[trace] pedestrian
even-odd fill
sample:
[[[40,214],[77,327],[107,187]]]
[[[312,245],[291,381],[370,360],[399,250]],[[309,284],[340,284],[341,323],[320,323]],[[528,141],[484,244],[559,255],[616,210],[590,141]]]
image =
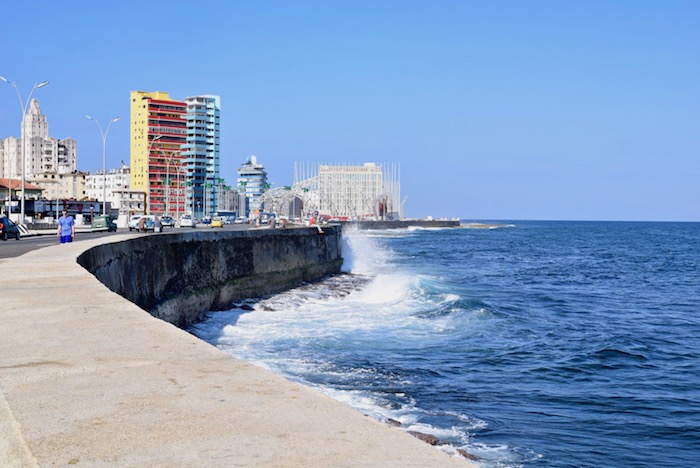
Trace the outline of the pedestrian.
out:
[[[158,232],[157,233],[161,232],[162,227],[162,223],[160,218],[157,216],[156,215],[154,222],[154,232]]]
[[[139,220],[139,232],[144,233],[146,232],[145,224],[146,222],[145,216],[142,216]]]
[[[57,235],[59,236],[61,244],[72,242],[75,232],[75,222],[72,216],[67,215],[67,210],[64,209],[61,216],[58,221],[58,228]]]

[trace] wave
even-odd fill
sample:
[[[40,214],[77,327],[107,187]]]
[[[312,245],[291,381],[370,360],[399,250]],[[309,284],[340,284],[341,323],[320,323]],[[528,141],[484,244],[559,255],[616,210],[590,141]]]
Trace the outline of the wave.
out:
[[[232,355],[313,388],[380,421],[398,423],[403,430],[429,434],[446,443],[441,449],[453,454],[458,449],[483,452],[485,448],[471,447],[471,432],[484,427],[484,422],[464,414],[450,415],[451,425],[439,425],[436,411],[421,408],[406,389],[416,386],[416,380],[437,378],[437,373],[425,374],[401,356],[419,354],[421,350],[440,342],[440,335],[448,339],[456,333],[462,334],[465,323],[483,316],[482,303],[471,308],[472,317],[461,308],[461,296],[440,287],[439,280],[397,268],[396,254],[376,237],[360,231],[343,233],[343,275],[269,297],[247,301],[244,308],[211,313],[208,320],[192,327],[193,333]]]
[[[510,228],[514,228],[517,226],[514,224],[504,224],[482,223],[463,223],[459,226],[464,229],[484,229],[488,230]]]

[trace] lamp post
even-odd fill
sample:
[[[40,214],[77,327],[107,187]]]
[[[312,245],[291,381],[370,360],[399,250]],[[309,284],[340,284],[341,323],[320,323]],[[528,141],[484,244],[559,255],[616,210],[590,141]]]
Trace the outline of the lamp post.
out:
[[[29,103],[31,102],[31,97],[36,89],[43,87],[49,84],[48,80],[40,83],[36,83],[32,89],[27,100],[23,102],[19,89],[14,81],[10,81],[3,76],[0,76],[0,80],[5,82],[15,88],[19,99],[22,114],[21,129],[21,160],[22,164],[21,177],[21,217],[20,224],[23,224],[25,220],[25,173],[26,165],[25,161],[24,134],[24,122]]]
[[[166,186],[166,192],[165,207],[164,214],[169,214],[169,199],[171,182],[170,177],[170,165],[171,161],[175,162],[178,160],[173,155],[179,153],[179,151],[174,151],[169,158],[166,155],[166,176],[165,180],[167,185]],[[175,166],[178,168],[178,175],[180,166]],[[179,174],[177,182],[179,186]],[[177,198],[176,200],[176,206],[177,204]]]
[[[186,176],[186,171],[181,164],[178,168],[178,186],[176,200],[176,217],[179,218],[180,204],[184,205],[183,206],[183,213],[184,215],[185,201],[185,183],[186,185],[185,177],[180,177],[181,173],[184,173]],[[184,184],[180,184],[180,179],[182,179],[183,183]]]
[[[148,147],[146,157],[146,161],[150,161],[150,155],[154,144],[164,136],[162,135],[157,135],[152,138]],[[146,196],[147,210],[149,214],[151,210],[150,193],[150,182],[151,181],[147,180],[146,187]],[[150,166],[150,162],[148,165]]]
[[[56,190],[56,222],[58,222],[59,216],[59,187],[59,182],[58,178],[55,182]]]
[[[98,120],[88,115],[84,115],[87,119],[92,120],[96,123],[100,131],[102,137],[103,145],[103,196],[102,211],[102,215],[106,215],[106,183],[107,179],[106,166],[106,142],[110,127],[115,122],[121,119],[121,117],[112,118],[107,126],[106,131],[104,132]]]

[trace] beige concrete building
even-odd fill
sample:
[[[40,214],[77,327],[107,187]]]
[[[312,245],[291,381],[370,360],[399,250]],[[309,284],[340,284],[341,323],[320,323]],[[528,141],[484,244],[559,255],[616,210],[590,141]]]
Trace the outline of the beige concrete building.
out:
[[[48,123],[46,115],[42,114],[37,100],[33,99],[22,126],[24,133],[24,165],[25,180],[33,174],[53,173],[68,174],[76,172],[77,156],[77,142],[71,138],[59,140],[50,137],[48,131]],[[0,169],[2,169],[2,177],[13,178],[21,178],[22,172],[22,137],[9,137],[0,141]]]
[[[66,174],[58,173],[49,173],[31,174],[26,177],[26,181],[31,183],[44,189],[43,197],[47,199],[68,199],[81,200],[86,198],[86,173],[76,172]]]

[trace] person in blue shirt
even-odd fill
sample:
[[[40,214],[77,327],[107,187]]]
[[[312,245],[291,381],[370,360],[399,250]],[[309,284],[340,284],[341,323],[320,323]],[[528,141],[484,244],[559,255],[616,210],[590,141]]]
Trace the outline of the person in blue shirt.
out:
[[[63,214],[58,221],[58,230],[57,234],[60,238],[60,243],[63,244],[68,242],[72,242],[75,232],[75,222],[72,216],[67,215],[67,210],[63,209]]]

